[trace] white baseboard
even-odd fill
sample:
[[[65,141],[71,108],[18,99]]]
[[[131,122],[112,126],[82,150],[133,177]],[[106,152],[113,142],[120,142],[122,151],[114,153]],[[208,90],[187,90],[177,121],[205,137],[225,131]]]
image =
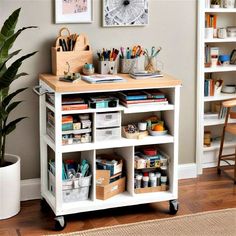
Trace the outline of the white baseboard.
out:
[[[188,164],[180,164],[178,167],[178,179],[183,179],[196,178],[197,176],[197,167],[196,163],[190,163]]]
[[[39,199],[41,198],[40,187],[40,178],[34,178],[36,179],[31,179],[21,180],[21,201],[25,201],[30,200]]]
[[[34,179],[21,180],[21,201],[25,201],[30,200],[39,199],[41,198],[40,189],[40,179],[38,178]],[[196,163],[191,163],[189,164],[185,164],[179,165],[178,169],[178,173],[179,179],[197,178],[197,172]]]

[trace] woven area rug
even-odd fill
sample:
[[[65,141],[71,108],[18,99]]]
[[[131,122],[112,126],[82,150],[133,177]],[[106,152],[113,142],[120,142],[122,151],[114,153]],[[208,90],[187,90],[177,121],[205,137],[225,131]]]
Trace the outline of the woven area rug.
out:
[[[63,234],[58,234],[55,236],[128,236],[132,235],[139,236],[156,236],[160,235],[165,236],[189,236],[193,235],[200,236],[214,236],[218,235],[225,236],[231,236],[236,235],[236,208],[231,209],[227,209],[194,214],[174,217],[170,218],[140,222],[109,227],[100,228],[89,230],[71,233]]]

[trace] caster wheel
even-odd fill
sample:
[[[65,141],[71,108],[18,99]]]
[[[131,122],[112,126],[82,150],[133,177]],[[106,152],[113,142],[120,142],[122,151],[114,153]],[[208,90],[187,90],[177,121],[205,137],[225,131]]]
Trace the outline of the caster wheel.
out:
[[[50,209],[50,207],[44,198],[43,197],[40,201],[41,211],[44,212],[48,212]]]
[[[179,202],[176,200],[170,200],[169,203],[169,212],[171,215],[175,215],[178,211],[179,207]]]
[[[221,169],[217,169],[217,174],[220,175],[221,175]]]
[[[55,222],[55,226],[54,230],[56,231],[60,231],[64,229],[66,226],[66,222],[64,216],[59,216],[54,218]]]

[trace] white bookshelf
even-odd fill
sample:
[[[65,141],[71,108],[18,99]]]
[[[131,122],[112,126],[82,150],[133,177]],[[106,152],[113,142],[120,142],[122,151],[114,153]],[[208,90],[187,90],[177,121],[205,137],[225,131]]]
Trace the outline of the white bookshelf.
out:
[[[232,84],[236,75],[236,65],[219,66],[209,67],[204,67],[205,51],[205,46],[207,45],[215,47],[219,47],[220,54],[230,54],[236,45],[236,37],[228,37],[224,39],[217,38],[205,39],[205,20],[206,14],[217,15],[217,28],[220,28],[230,26],[236,26],[236,8],[229,9],[223,8],[214,9],[214,8],[205,8],[205,1],[198,1],[198,49],[197,53],[198,57],[197,70],[197,123],[196,131],[197,129],[196,152],[196,160],[198,168],[198,174],[201,174],[203,168],[211,167],[216,165],[218,157],[218,153],[220,142],[216,141],[212,142],[210,147],[204,147],[203,143],[204,137],[204,131],[211,131],[213,138],[221,135],[224,119],[218,119],[218,117],[204,118],[204,112],[207,112],[210,108],[212,102],[218,102],[230,99],[236,98],[236,94],[226,94],[222,93],[212,96],[204,97],[204,81],[207,75],[211,72],[212,78],[223,79],[224,84]],[[236,142],[232,141],[225,143],[225,151],[229,150]],[[230,122],[234,122],[232,119]]]

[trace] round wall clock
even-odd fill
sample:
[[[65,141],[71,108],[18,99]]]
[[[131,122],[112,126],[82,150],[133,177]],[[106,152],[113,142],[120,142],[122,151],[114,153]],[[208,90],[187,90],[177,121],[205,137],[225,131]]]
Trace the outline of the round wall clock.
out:
[[[148,24],[148,0],[104,0],[104,26],[131,26],[144,25]]]

